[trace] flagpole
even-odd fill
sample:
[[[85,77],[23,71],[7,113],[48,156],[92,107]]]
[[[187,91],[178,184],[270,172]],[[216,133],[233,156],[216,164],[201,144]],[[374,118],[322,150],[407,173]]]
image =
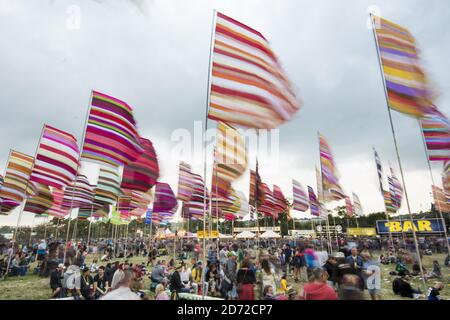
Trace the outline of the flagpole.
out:
[[[47,226],[48,218],[47,216],[45,221],[44,228],[44,240],[46,240]]]
[[[373,32],[374,37],[377,51],[378,59],[380,70],[382,77],[386,101],[386,105],[389,117],[392,134],[398,162],[400,170],[403,185],[408,212],[412,223],[414,223],[409,201],[404,175],[399,152],[392,116],[390,107],[389,106],[389,100],[388,95],[384,73],[383,71],[381,57],[379,47],[378,39],[376,35],[376,26],[374,20],[374,16],[370,12],[370,17],[372,22]],[[425,292],[427,288],[424,276],[423,266],[422,263],[415,229],[413,226],[412,231],[416,250],[417,258],[419,264],[422,281]]]
[[[41,132],[40,138],[36,148],[35,154],[33,160],[32,166],[30,171],[30,175],[26,183],[25,189],[24,192],[24,198],[22,202],[22,204],[19,209],[20,209],[18,217],[17,222],[13,236],[12,243],[12,248],[11,253],[13,254],[15,242],[17,239],[17,234],[22,217],[25,206],[26,203],[28,198],[27,193],[28,188],[30,184],[30,179],[35,165],[35,161],[37,153],[44,131],[44,127],[43,125]],[[12,261],[12,256],[8,257],[8,262],[6,272],[4,278],[7,276],[10,265],[11,259]],[[8,159],[8,165],[9,163],[9,157]],[[11,150],[10,150],[10,156],[11,154]]]
[[[208,73],[207,86],[206,107],[205,122],[203,138],[204,165],[203,171],[204,175],[204,199],[203,229],[204,233],[203,242],[203,265],[206,266],[206,239],[205,235],[206,231],[206,200],[207,196],[206,187],[206,163],[207,159],[206,140],[206,134],[208,127],[208,115],[210,102],[211,84],[212,58],[214,46],[215,36],[215,27],[216,23],[217,11],[213,9],[213,20],[211,33],[209,61]],[[202,274],[202,300],[206,299],[205,298],[205,291],[206,287],[204,279],[205,279],[205,271]]]
[[[89,100],[87,112],[86,114],[84,128],[82,136],[80,152],[79,154],[77,168],[74,183],[74,189],[76,185],[76,181],[81,165],[81,157],[84,146],[85,140],[86,131],[89,117],[92,104],[93,90],[91,90],[91,92]],[[70,211],[70,215],[69,218],[67,231],[66,236],[64,255],[64,262],[65,262],[67,251],[68,240],[72,215],[73,204],[74,200],[74,193],[73,191],[72,196],[71,203],[69,211]]]
[[[430,176],[433,186],[436,186],[433,174],[430,160],[428,154],[427,150],[428,150],[423,130],[419,120],[418,119],[419,130],[420,130],[423,143],[424,147],[424,152],[426,157],[429,170]],[[440,203],[440,202],[435,199],[435,205],[437,204],[438,211],[443,224],[443,227],[445,235],[448,253],[450,254],[450,247],[448,239],[448,235],[444,217],[443,218],[442,209]],[[434,194],[433,193],[433,198],[434,198]]]
[[[91,208],[90,219],[92,219],[88,221],[90,221],[88,229],[87,244],[87,246],[89,246],[90,236],[91,228],[92,220],[93,208],[93,204],[92,203]]]

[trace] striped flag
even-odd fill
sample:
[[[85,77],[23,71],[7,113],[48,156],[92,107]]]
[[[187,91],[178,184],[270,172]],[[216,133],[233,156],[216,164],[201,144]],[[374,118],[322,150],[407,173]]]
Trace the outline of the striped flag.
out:
[[[53,203],[53,197],[51,192],[48,186],[40,184],[36,184],[36,190],[37,190],[36,194],[28,198],[25,204],[24,211],[40,215],[45,213],[52,207]]]
[[[389,213],[396,213],[397,211],[393,203],[392,196],[391,192],[389,191],[383,191],[385,206],[386,212]]]
[[[345,194],[342,189],[339,182],[336,165],[335,165],[333,157],[330,146],[328,142],[323,135],[319,134],[320,153],[321,171],[322,180],[324,196],[324,201],[328,201],[345,199]]]
[[[281,214],[288,211],[288,203],[280,187],[276,185],[273,185],[273,196],[275,200],[275,203],[274,208],[276,212],[276,213]]]
[[[435,208],[437,210],[441,212],[449,212],[449,207],[447,201],[446,194],[445,196],[444,190],[436,186],[432,186],[432,190]]]
[[[416,117],[421,118],[425,116],[433,107],[433,96],[425,73],[420,65],[419,51],[416,46],[416,41],[410,32],[406,29],[385,19],[373,16],[373,18],[378,25],[375,31],[385,82],[389,107],[399,112]]]
[[[271,217],[275,219],[278,217],[278,213],[275,208],[276,201],[272,191],[270,190],[269,186],[265,183],[261,183],[261,188],[264,195],[262,206],[258,207],[258,211],[266,216]]]
[[[140,218],[141,217],[147,212],[149,204],[150,204],[151,200],[151,195],[143,192],[125,189],[122,189],[123,193],[128,196],[130,197],[130,214],[131,216]]]
[[[447,117],[436,108],[436,109],[429,113],[420,121],[428,153],[429,161],[445,161],[450,160],[450,122]]]
[[[381,161],[377,152],[374,147],[374,154],[377,171],[379,182],[380,191],[382,195],[384,194],[383,179],[383,170],[382,166]]]
[[[121,187],[127,189],[144,192],[148,192],[156,183],[159,176],[159,167],[156,153],[151,141],[143,138],[139,138],[140,143],[144,150],[144,151],[135,161],[130,163],[125,166],[123,171]]]
[[[248,215],[250,211],[249,203],[248,202],[243,192],[239,191],[234,191],[236,192],[236,196],[239,198],[240,206],[239,211],[235,214],[236,218],[241,219]]]
[[[233,128],[225,123],[219,122],[217,126],[217,145],[214,153],[215,157],[215,161],[217,168],[217,176],[222,179],[231,182],[241,177],[247,168],[248,163],[245,142],[241,135]]]
[[[249,201],[250,205],[255,206],[253,207],[259,206],[257,207],[261,206],[264,200],[264,191],[262,187],[262,181],[260,176],[258,172],[253,170],[250,170],[250,182]],[[256,203],[256,199],[258,199],[258,203]]]
[[[206,209],[204,205],[205,193],[205,185],[203,180],[201,176],[193,173],[193,176],[195,180],[195,186],[190,200],[186,204],[186,210],[187,218],[199,219],[203,219],[205,213],[209,208],[209,194],[206,188]]]
[[[63,201],[64,197],[64,191],[59,189],[53,188],[52,192],[53,202],[53,203],[51,207],[47,212],[48,215],[55,217],[59,219],[63,219],[64,217],[70,213],[68,209],[64,209],[62,206]]]
[[[78,175],[72,185],[67,187],[64,192],[64,196],[63,200],[62,207],[66,209],[80,208],[86,210],[90,212],[93,204],[94,196],[94,190],[95,186],[91,185],[88,180],[87,176],[83,175]]]
[[[112,205],[116,203],[118,197],[121,193],[120,184],[120,176],[116,168],[109,168],[101,167],[99,173],[97,185],[95,189],[94,202],[95,205],[100,207],[108,205]]]
[[[0,191],[0,198],[2,199],[1,210],[1,214],[6,214],[22,203],[32,192],[32,187],[29,181],[34,161],[33,157],[17,151],[11,150],[9,156],[4,179],[3,185]]]
[[[117,211],[119,212],[121,220],[129,220],[131,217],[131,213],[130,215],[131,209],[131,203],[132,197],[128,195],[122,195],[118,197],[117,206]]]
[[[155,199],[153,204],[153,208],[152,212],[154,217],[158,216],[162,217],[162,220],[169,221],[174,215],[177,209],[178,205],[176,197],[171,188],[169,184],[162,182],[157,182],[155,192]]]
[[[348,197],[345,198],[346,212],[348,217],[353,217],[355,212],[354,207],[352,203],[350,198]]]
[[[127,103],[113,97],[94,91],[92,93],[91,107],[85,132],[85,138],[81,155],[82,160],[98,163],[104,165],[116,167],[128,164],[137,160],[144,150],[140,142],[132,109]]]
[[[353,200],[353,204],[354,212],[356,215],[358,217],[363,215],[363,211],[360,199],[359,198],[356,193],[352,193]]]
[[[391,172],[391,177],[388,177],[389,187],[389,191],[391,194],[392,201],[392,205],[397,212],[400,209],[403,196],[403,188],[400,182],[397,178],[392,168],[390,168]]]
[[[35,163],[33,169],[30,180],[42,184],[56,188],[61,189],[71,184],[75,179],[79,163],[79,149],[75,137],[72,135],[63,131],[47,125],[44,125],[42,136],[37,150]]]
[[[290,120],[299,109],[301,104],[298,100],[290,82],[286,77],[277,58],[271,49],[268,42],[261,33],[219,12],[216,20],[212,59],[210,104],[208,115],[210,119],[252,128],[275,128],[286,121]]]
[[[179,177],[178,184],[177,199],[183,202],[188,202],[190,199],[194,190],[195,184],[195,180],[192,174],[190,165],[182,161],[181,161],[179,165]]]
[[[308,186],[309,202],[310,214],[314,216],[318,217],[321,215],[320,211],[320,207],[321,207],[316,195],[315,196],[314,190],[312,187]]]
[[[304,212],[308,210],[309,206],[309,202],[308,197],[301,184],[296,180],[292,180],[293,186],[293,209],[297,211]]]

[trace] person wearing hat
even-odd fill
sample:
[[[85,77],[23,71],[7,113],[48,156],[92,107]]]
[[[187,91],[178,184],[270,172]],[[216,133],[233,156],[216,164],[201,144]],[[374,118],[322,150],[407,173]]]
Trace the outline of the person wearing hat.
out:
[[[172,294],[171,295],[171,299],[173,300],[177,299],[179,293],[182,292],[190,292],[190,289],[185,287],[181,280],[180,273],[179,273],[183,266],[183,264],[178,264],[170,277],[170,284],[169,288]]]
[[[64,297],[64,293],[62,289],[62,283],[64,266],[63,264],[59,264],[57,268],[52,271],[50,277],[50,286],[52,290],[52,298],[62,298]]]
[[[87,300],[92,300],[93,298],[93,287],[94,281],[91,275],[90,274],[90,269],[87,267],[83,267],[80,282],[80,292],[83,297]]]

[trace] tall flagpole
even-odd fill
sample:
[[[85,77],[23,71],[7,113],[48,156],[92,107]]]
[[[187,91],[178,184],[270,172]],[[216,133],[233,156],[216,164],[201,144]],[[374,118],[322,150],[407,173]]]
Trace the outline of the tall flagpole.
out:
[[[418,119],[419,128],[421,132],[422,140],[423,142],[425,155],[426,157],[429,170],[430,176],[433,186],[436,186],[431,166],[431,163],[428,154],[427,150],[428,150],[423,130],[419,120]],[[448,252],[449,255],[450,253],[450,245],[448,239],[448,235],[444,217],[443,218],[442,210],[441,206],[438,200],[438,199],[433,199],[436,201],[435,205],[437,208],[441,219],[443,224],[443,227],[445,235],[445,239],[447,239],[446,243]],[[434,198],[434,194],[433,193],[433,198]]]
[[[414,223],[413,218],[412,212],[410,206],[405,180],[402,166],[394,127],[392,117],[391,110],[389,106],[389,100],[388,95],[384,73],[383,71],[381,57],[379,47],[378,39],[376,35],[376,27],[374,17],[370,12],[370,17],[372,22],[373,32],[374,37],[376,45],[377,52],[379,65],[382,77],[386,101],[386,105],[388,112],[392,134],[398,162],[400,170],[403,185],[408,212],[412,223]],[[427,288],[424,276],[423,266],[422,263],[415,229],[413,226],[412,231],[416,250],[417,258],[419,264],[422,281],[425,292]]]
[[[33,162],[32,165],[29,178],[26,183],[26,186],[24,192],[24,198],[20,207],[17,222],[13,236],[12,243],[12,247],[11,254],[13,254],[15,243],[17,239],[17,234],[22,217],[25,206],[26,203],[28,198],[27,194],[28,188],[30,185],[30,179],[35,165],[35,161],[36,157],[40,144],[44,131],[44,126],[43,126],[39,140],[36,149]],[[8,259],[7,267],[7,271],[9,270],[11,259],[12,261],[12,256],[9,256]],[[9,272],[6,272],[4,277],[5,279],[8,273]],[[10,151],[10,156],[11,154],[11,149]]]
[[[216,10],[213,10],[213,20],[211,33],[209,62],[208,75],[206,106],[205,122],[203,138],[204,166],[203,170],[204,182],[204,200],[203,207],[204,211],[203,216],[203,230],[204,234],[203,241],[203,248],[202,253],[203,265],[206,266],[206,228],[207,206],[206,198],[207,200],[206,181],[206,164],[207,160],[206,139],[206,134],[208,127],[208,117],[210,101],[211,85],[212,58],[214,46],[215,36],[215,31],[217,12]],[[202,300],[206,299],[205,298],[205,291],[206,287],[205,280],[205,272],[202,272]]]
[[[76,174],[74,182],[74,189],[76,185],[76,181],[81,165],[81,157],[84,146],[87,127],[89,117],[92,104],[93,90],[91,90],[91,92],[88,105],[88,109],[86,114],[84,128],[80,147],[77,167]],[[67,253],[68,245],[68,241],[70,229],[74,199],[75,195],[73,191],[72,196],[71,203],[69,211],[70,211],[69,219],[68,224],[65,243],[64,257],[63,258],[64,264],[65,262]]]

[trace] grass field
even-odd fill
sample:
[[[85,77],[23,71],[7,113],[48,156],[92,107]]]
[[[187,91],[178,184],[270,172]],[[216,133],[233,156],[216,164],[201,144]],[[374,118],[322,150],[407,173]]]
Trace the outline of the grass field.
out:
[[[0,280],[0,300],[42,300],[49,299],[51,291],[49,285],[49,278],[41,278],[35,275],[29,275],[22,277],[11,277],[4,280]],[[432,266],[432,261],[437,259],[441,264],[444,277],[441,281],[446,285],[440,294],[446,299],[450,299],[450,268],[445,268],[444,263],[445,255],[424,256],[424,265],[427,270],[431,270]],[[401,300],[399,299],[410,300],[408,299],[399,297],[394,295],[392,291],[392,281],[395,277],[388,274],[394,269],[394,265],[386,266],[382,265],[382,296],[384,300]],[[411,285],[415,288],[422,289],[422,284],[420,279],[411,279]],[[146,262],[146,258],[140,257],[135,257],[128,260],[133,263],[137,263]],[[289,284],[293,285],[298,291],[302,284],[295,284],[292,279],[288,279]],[[144,289],[148,289],[150,284],[149,278],[145,276]],[[427,282],[427,286],[432,286],[435,280],[432,279]],[[86,263],[90,263],[92,258],[88,258]],[[371,299],[366,290],[367,299]],[[36,265],[32,265],[32,269]]]

